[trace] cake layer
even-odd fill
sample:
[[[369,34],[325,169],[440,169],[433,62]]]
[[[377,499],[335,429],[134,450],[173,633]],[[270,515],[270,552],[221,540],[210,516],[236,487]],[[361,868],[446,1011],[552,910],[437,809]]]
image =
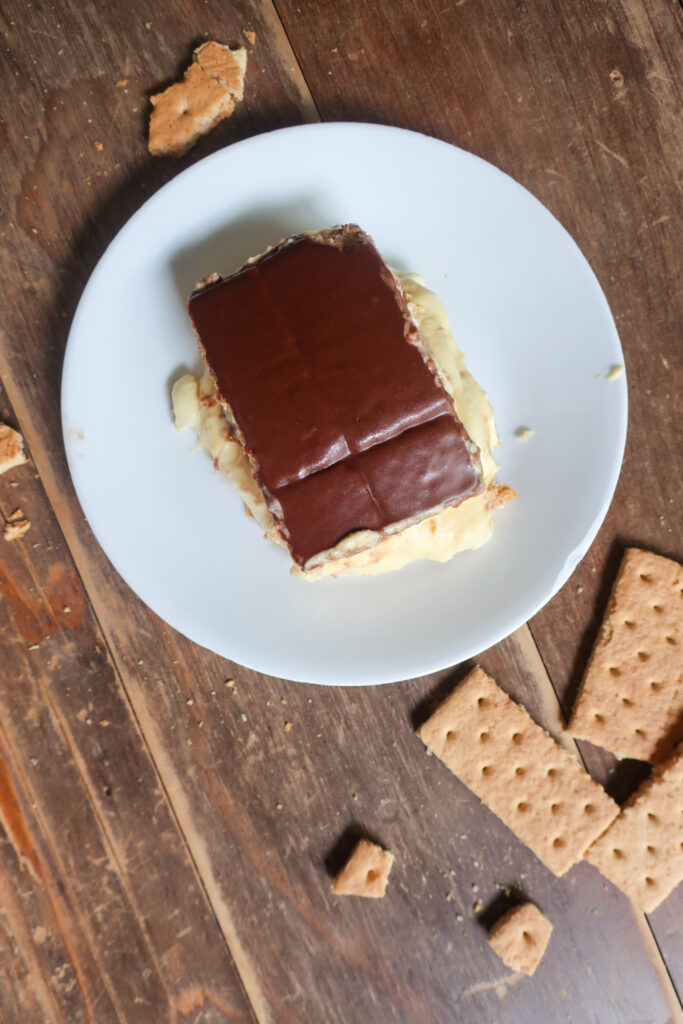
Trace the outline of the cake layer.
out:
[[[434,369],[394,277],[367,236],[354,225],[317,234],[288,240],[228,278],[213,280],[190,297],[189,310],[207,364],[216,383],[219,398],[229,409],[274,517],[299,564],[358,530],[380,531],[402,521],[415,521],[438,508],[453,505],[483,489],[478,451],[454,411],[452,400]]]

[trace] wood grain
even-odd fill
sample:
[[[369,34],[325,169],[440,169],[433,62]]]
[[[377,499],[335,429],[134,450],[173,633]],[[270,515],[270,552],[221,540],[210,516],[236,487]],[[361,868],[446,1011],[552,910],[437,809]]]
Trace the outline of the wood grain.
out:
[[[17,946],[5,963],[14,973],[23,965],[27,985],[20,986],[23,999],[33,998],[46,1020],[99,1022],[172,1020],[189,1001],[213,1021],[253,1020],[238,977],[121,684],[32,463],[0,476],[0,509],[6,517],[19,500],[32,525],[23,540],[3,543],[0,567],[0,643],[2,650],[2,686],[0,690],[0,833],[7,876],[2,879],[4,938]]]
[[[11,1020],[137,1020],[318,1022],[612,1020],[677,1020],[676,996],[662,966],[682,985],[679,894],[651,916],[655,942],[647,943],[628,903],[585,863],[558,881],[422,747],[413,730],[428,706],[468,668],[378,689],[337,690],[301,686],[248,672],[190,644],[145,608],[111,569],[84,520],[71,487],[59,438],[59,375],[68,321],[94,263],[121,224],[154,189],[207,152],[258,131],[320,116],[381,121],[432,132],[492,160],[536,193],[577,237],[608,293],[624,342],[632,394],[629,448],[619,491],[600,537],[572,580],[531,626],[482,656],[483,666],[564,742],[560,709],[548,677],[565,704],[601,603],[601,586],[621,545],[635,534],[657,549],[676,554],[674,479],[660,467],[679,458],[672,428],[675,304],[673,79],[678,60],[672,9],[645,14],[637,4],[425,3],[388,8],[277,1],[284,29],[270,3],[179,2],[171,7],[155,0],[142,11],[124,2],[114,12],[62,3],[58,12],[36,4],[2,23],[8,58],[0,71],[13,108],[0,124],[7,202],[0,212],[0,263],[9,298],[0,311],[3,380],[35,461],[13,480],[0,477],[2,509],[19,493],[33,528],[1,561],[0,637],[11,669],[2,690],[0,854],[4,871],[0,923],[0,1011]],[[244,104],[182,161],[151,161],[145,150],[145,96],[175,76],[204,34],[234,44],[255,30]],[[487,947],[485,926],[521,891],[537,902],[557,926],[546,959],[531,983],[511,978]],[[386,899],[372,906],[330,895],[331,875],[356,835],[378,839],[398,856]],[[611,762],[582,746],[593,774],[605,779]],[[181,937],[172,916],[179,906],[193,929]],[[100,883],[107,883],[98,920],[93,900]]]

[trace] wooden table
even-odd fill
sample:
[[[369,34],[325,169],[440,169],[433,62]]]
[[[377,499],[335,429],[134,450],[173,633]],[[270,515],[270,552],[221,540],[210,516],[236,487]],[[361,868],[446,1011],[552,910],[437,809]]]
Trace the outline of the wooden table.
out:
[[[375,5],[304,0],[151,0],[105,4],[8,0],[3,6],[0,250],[2,272],[0,417],[24,432],[32,462],[0,477],[0,506],[5,517],[18,505],[33,523],[24,540],[0,544],[0,1017],[7,1022],[291,1022],[297,1024],[564,1022],[607,1024],[680,1020],[683,985],[683,891],[679,889],[647,919],[585,862],[558,880],[424,750],[411,729],[422,708],[464,676],[467,665],[386,688],[328,689],[260,676],[192,645],[143,606],[113,570],[88,527],[70,483],[60,435],[59,382],[67,331],[82,288],[107,243],[144,200],[183,168],[227,144],[272,128],[320,119],[374,121],[416,129],[460,145],[501,167],[534,193],[571,232],[599,276],[620,330],[629,373],[630,434],[617,494],[597,539],[566,587],[527,625],[479,661],[546,726],[557,730],[571,702],[623,549],[630,542],[681,558],[680,461],[675,409],[680,400],[680,215],[675,184],[681,141],[676,82],[682,70],[675,4],[626,0],[448,0]],[[182,160],[152,159],[145,150],[149,92],[177,76],[202,38],[241,43],[253,31],[244,103]],[[539,904],[556,924],[547,958],[533,979],[513,978],[486,946],[486,927],[520,890]],[[393,849],[397,859],[384,902],[332,898],[329,877],[361,829]],[[582,742],[579,751],[592,775],[623,799],[640,771]]]

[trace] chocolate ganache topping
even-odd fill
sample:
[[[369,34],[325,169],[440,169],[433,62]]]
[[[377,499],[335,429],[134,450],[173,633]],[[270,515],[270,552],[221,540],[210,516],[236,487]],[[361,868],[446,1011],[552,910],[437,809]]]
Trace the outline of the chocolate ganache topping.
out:
[[[483,483],[477,449],[468,436],[425,349],[396,280],[368,236],[353,224],[327,231],[288,239],[227,278],[212,278],[191,295],[188,309],[203,355],[217,385],[220,401],[229,407],[275,522],[299,566],[357,530],[386,531],[399,523],[412,522],[482,491]]]

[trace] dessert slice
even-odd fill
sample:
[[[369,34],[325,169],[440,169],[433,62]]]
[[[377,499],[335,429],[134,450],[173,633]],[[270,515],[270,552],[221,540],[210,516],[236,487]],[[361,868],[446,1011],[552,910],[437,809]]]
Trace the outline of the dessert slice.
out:
[[[366,234],[352,224],[313,235],[294,236],[252,261],[230,278],[208,277],[191,296],[188,308],[218,402],[259,487],[275,533],[287,545],[296,564],[304,571],[365,549],[485,490],[480,452],[456,414],[453,399],[415,323],[400,286]]]

